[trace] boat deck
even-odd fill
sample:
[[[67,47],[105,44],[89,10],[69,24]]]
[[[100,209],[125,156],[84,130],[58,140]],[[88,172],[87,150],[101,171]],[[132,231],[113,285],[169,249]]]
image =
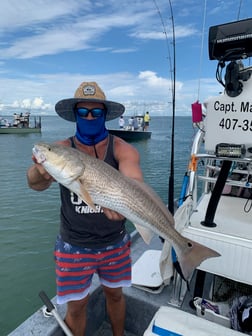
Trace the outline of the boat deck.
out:
[[[99,329],[94,335],[95,336],[112,336],[112,333],[110,325],[108,322],[104,322]],[[125,331],[124,336],[137,336],[137,335],[127,331]]]
[[[252,285],[252,278],[247,268],[252,257],[252,234],[251,211],[247,212],[244,210],[246,206],[248,207],[251,201],[243,198],[228,196],[221,196],[214,220],[216,227],[207,227],[200,224],[204,221],[206,212],[210,197],[210,194],[205,194],[200,201],[195,212],[191,216],[189,225],[182,230],[182,234],[190,238],[219,252],[222,257],[208,259],[201,264],[199,269],[250,285]]]
[[[134,287],[124,288],[126,303],[126,310],[127,312],[125,326],[125,336],[142,336],[148,328],[153,317],[161,306],[169,306],[191,314],[196,315],[196,311],[192,308],[190,304],[195,294],[193,290],[195,286],[196,276],[196,271],[190,282],[190,292],[187,291],[180,302],[180,307],[176,300],[179,286],[174,286],[175,280],[173,279],[170,286],[165,286],[161,292],[152,293]],[[107,318],[105,300],[97,276],[95,276],[92,285],[88,313],[88,320],[86,336],[112,336],[111,328]],[[41,308],[8,336],[18,336],[22,335],[31,336],[37,335],[50,336],[63,336],[62,332],[57,323],[54,317],[44,317]],[[162,250],[162,243],[156,235],[149,246],[145,244],[137,233],[132,238],[132,253],[131,253],[133,265],[144,252],[149,249],[158,250]],[[206,273],[205,285],[201,296],[207,299],[211,299],[212,291],[212,285],[214,277],[212,274]],[[66,305],[57,305],[54,298],[52,301],[55,305],[59,314],[64,318],[66,310]],[[211,335],[211,328],[203,334]],[[198,329],[194,329],[195,335]]]
[[[128,288],[124,288],[127,308],[126,327],[125,335],[128,336],[142,335],[147,328],[152,318],[161,305],[168,305],[173,297],[174,291],[174,286],[166,286],[160,294],[155,294],[132,287]],[[92,283],[88,314],[87,336],[107,336],[112,335],[109,323],[107,321],[106,308],[105,301],[99,281],[97,276],[95,276]],[[37,335],[50,336],[54,336],[62,334],[54,317],[43,317],[42,307],[8,336],[18,336],[22,335],[31,336]],[[158,237],[153,238],[150,245],[146,245],[141,238],[139,239],[139,235],[135,234],[132,238],[132,250],[131,255],[133,264],[145,250],[152,249],[162,250],[162,243]],[[187,293],[183,303],[183,310],[194,313],[196,312],[190,307],[189,302],[192,298],[193,293]],[[55,305],[60,316],[65,317],[66,305],[57,305],[54,297],[52,301]],[[95,310],[95,320],[93,316]],[[142,323],[137,323],[140,319]],[[191,288],[194,288],[192,283]],[[208,297],[207,292],[205,297]],[[132,329],[133,324],[135,329]]]

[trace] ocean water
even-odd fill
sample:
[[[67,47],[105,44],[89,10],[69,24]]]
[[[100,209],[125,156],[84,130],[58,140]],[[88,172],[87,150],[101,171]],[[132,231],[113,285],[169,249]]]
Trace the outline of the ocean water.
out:
[[[43,289],[50,297],[55,296],[55,284],[53,251],[55,238],[59,227],[59,206],[60,208],[58,186],[55,182],[47,191],[37,192],[28,188],[26,180],[26,170],[32,164],[31,155],[33,144],[40,141],[52,142],[72,135],[75,131],[75,124],[65,121],[55,116],[43,116],[42,121],[42,134],[12,135],[0,135],[0,151],[1,155],[0,164],[1,179],[0,188],[0,294],[1,301],[0,310],[0,335],[5,336],[43,305],[37,294]],[[152,117],[150,124],[152,136],[149,140],[132,144],[138,149],[141,157],[141,166],[145,180],[160,196],[167,205],[168,197],[168,183],[170,162],[171,117]],[[177,117],[175,123],[175,198],[179,197],[183,176],[187,168],[192,138],[194,133],[190,117]],[[118,127],[117,120],[107,123],[108,128]]]

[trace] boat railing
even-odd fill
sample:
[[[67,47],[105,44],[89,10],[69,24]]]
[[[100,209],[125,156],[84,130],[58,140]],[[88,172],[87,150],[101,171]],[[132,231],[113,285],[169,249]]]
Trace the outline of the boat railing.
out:
[[[205,194],[211,192],[217,180],[223,161],[231,161],[232,164],[229,175],[226,181],[226,185],[233,187],[252,189],[252,158],[248,157],[233,158],[231,157],[223,157],[210,153],[204,152],[203,146],[204,142],[204,130],[200,129],[195,135],[192,147],[190,161],[188,167],[188,173],[189,179],[186,196],[191,196],[193,200],[193,210],[195,210],[199,199],[199,195]],[[203,162],[203,168],[198,165],[199,162]]]
[[[187,173],[189,177],[188,187],[187,188],[186,197],[190,196],[191,197],[193,198],[193,209],[195,209],[197,202],[197,192],[198,188],[197,177],[197,170],[198,162],[199,156],[198,158],[199,153],[204,137],[204,132],[201,128],[196,134],[193,141],[190,160],[188,167],[188,171]]]
[[[245,187],[249,189],[251,189],[252,188],[252,184],[250,183],[246,185],[243,183],[246,181],[237,181],[229,179],[226,180],[226,185],[228,185],[238,187]],[[210,177],[202,176],[198,176],[198,177],[200,180],[208,182],[214,184],[216,182],[217,178],[218,177]]]

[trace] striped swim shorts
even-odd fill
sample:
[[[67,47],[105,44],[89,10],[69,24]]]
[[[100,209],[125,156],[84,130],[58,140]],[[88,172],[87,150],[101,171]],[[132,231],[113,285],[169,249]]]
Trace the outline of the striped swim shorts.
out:
[[[99,249],[94,249],[77,247],[63,241],[60,236],[57,237],[54,254],[56,265],[57,302],[59,305],[73,300],[79,300],[84,298],[88,295],[94,273],[98,274],[101,284],[111,288],[124,287],[129,287],[131,284],[131,268],[130,245],[130,237],[127,233],[122,241],[114,245]]]

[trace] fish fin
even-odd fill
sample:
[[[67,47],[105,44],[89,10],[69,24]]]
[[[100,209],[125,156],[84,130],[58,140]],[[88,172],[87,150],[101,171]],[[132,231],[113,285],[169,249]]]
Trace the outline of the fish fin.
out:
[[[91,208],[96,211],[96,207],[89,193],[88,192],[83,186],[81,182],[81,180],[79,180],[81,184],[79,197]]]
[[[148,244],[149,244],[154,234],[151,230],[147,228],[137,224],[134,224],[134,225],[141,236],[147,245]]]
[[[137,180],[134,179],[134,180],[130,182],[133,183],[140,187],[143,190],[151,197],[153,203],[157,204],[159,208],[165,216],[170,225],[175,226],[174,218],[170,212],[167,207],[161,199],[159,195],[148,185],[145,182]]]
[[[182,272],[184,280],[188,280],[195,268],[199,266],[203,261],[209,258],[216,257],[220,256],[221,255],[217,252],[205,246],[188,239],[187,242],[188,246],[188,250],[184,254],[178,255],[178,260]]]

